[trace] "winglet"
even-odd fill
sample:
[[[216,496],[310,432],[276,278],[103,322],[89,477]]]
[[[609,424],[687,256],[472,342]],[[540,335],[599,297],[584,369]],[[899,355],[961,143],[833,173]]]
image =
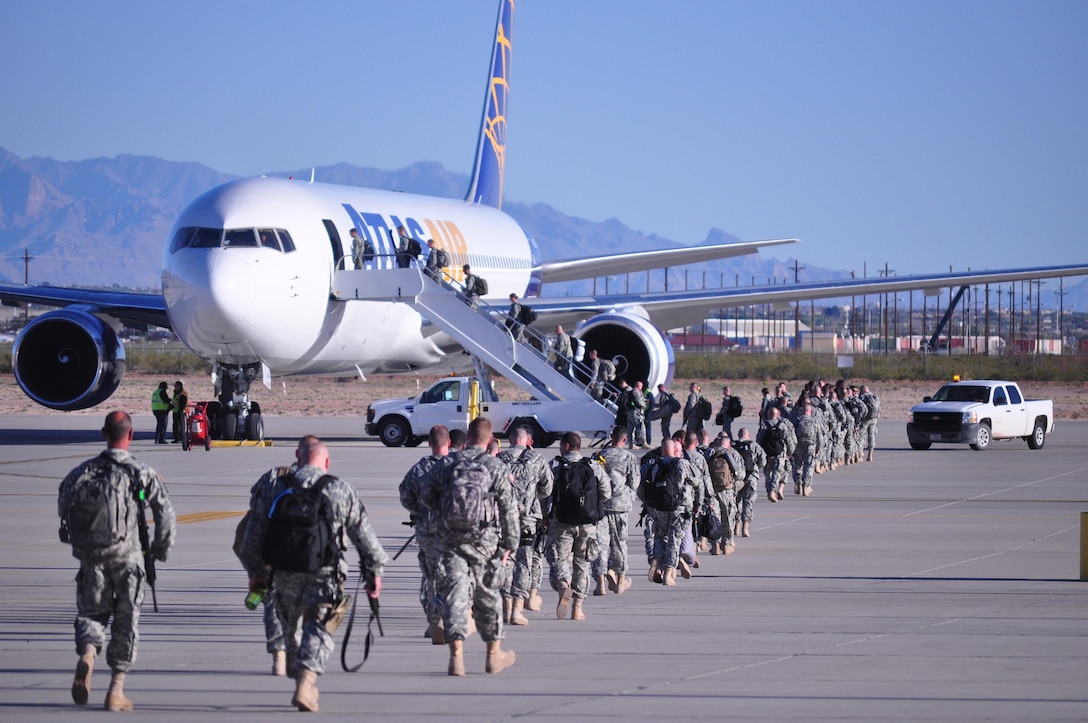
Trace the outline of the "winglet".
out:
[[[496,26],[492,65],[490,70],[472,180],[466,200],[470,202],[501,208],[507,124],[508,77],[511,55],[514,0],[501,0]]]

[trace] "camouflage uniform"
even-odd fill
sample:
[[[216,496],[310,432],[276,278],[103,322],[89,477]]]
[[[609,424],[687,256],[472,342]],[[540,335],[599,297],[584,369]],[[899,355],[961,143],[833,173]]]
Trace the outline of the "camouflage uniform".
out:
[[[753,471],[744,478],[746,483],[737,496],[739,521],[744,522],[752,522],[757,487],[760,477],[767,465],[767,454],[759,444],[750,440],[739,440],[733,447],[749,444],[754,466]]]
[[[414,531],[419,552],[418,561],[421,573],[419,599],[429,624],[438,625],[442,620],[443,615],[435,585],[439,551],[434,509],[423,505],[421,498],[430,481],[440,474],[444,468],[453,462],[453,457],[432,454],[422,458],[407,472],[399,487],[401,505],[408,510],[414,521]]]
[[[702,490],[695,473],[686,459],[657,457],[643,466],[642,475],[644,479],[649,479],[658,464],[679,465],[682,482],[683,499],[676,509],[671,511],[657,510],[646,504],[647,517],[651,522],[652,552],[650,548],[651,542],[647,540],[648,555],[658,562],[659,568],[675,568],[679,564],[680,548],[686,529],[690,527],[693,509],[702,503],[701,494]]]
[[[530,589],[539,589],[542,573],[543,553],[537,550],[536,537],[543,533],[541,501],[551,495],[553,486],[553,475],[544,455],[528,447],[515,445],[499,453],[499,458],[509,466],[514,477],[513,486],[520,518],[520,541],[515,554],[513,574],[507,575],[501,594],[505,598],[528,599]]]
[[[768,422],[763,434],[764,440],[771,427],[782,427],[784,439],[784,449],[781,455],[771,456],[769,452],[765,473],[766,489],[769,495],[776,489],[779,484],[785,484],[790,477],[791,468],[791,457],[797,446],[797,439],[793,424],[787,419],[781,417]]]
[[[600,554],[592,560],[592,577],[597,578],[611,570],[619,574],[626,574],[628,567],[627,542],[628,538],[628,515],[633,505],[639,481],[638,465],[635,456],[623,448],[610,445],[603,448],[600,454],[605,460],[605,468],[611,483],[611,495],[603,507],[605,514],[597,525],[597,541]]]
[[[701,502],[693,507],[692,513],[693,517],[703,512],[703,505],[708,506],[711,515],[721,520],[722,516],[720,505],[714,492],[706,457],[697,449],[684,449],[683,454],[696,477],[696,483],[700,490],[696,498]],[[693,536],[693,542],[698,542]]]
[[[445,638],[449,643],[467,638],[470,611],[484,642],[494,642],[503,639],[503,610],[500,589],[504,573],[500,560],[503,550],[517,550],[520,535],[517,506],[507,465],[480,447],[467,447],[455,457],[455,463],[448,466],[429,484],[422,501],[433,509],[439,510],[439,498],[459,460],[476,461],[488,468],[492,481],[492,500],[499,511],[494,525],[480,531],[479,538],[469,543],[451,544],[439,537],[440,558],[436,570],[436,589],[443,607]]]
[[[621,398],[620,403],[625,413],[625,423],[629,432],[628,443],[628,448],[645,446],[646,442],[645,427],[646,405],[646,398],[642,391],[633,386],[628,388],[625,395]]]
[[[801,415],[796,426],[796,434],[797,444],[792,456],[793,464],[793,477],[795,485],[804,488],[812,488],[813,469],[818,456],[818,442],[821,432],[821,421],[814,415]]]
[[[685,431],[690,432],[701,432],[704,427],[704,421],[698,411],[698,405],[704,399],[700,392],[691,391],[685,404],[683,411],[683,419]]]
[[[871,409],[874,402],[879,405],[875,394],[871,392],[863,392],[858,396],[865,409],[865,418],[861,425],[860,434],[862,444],[862,448],[866,453],[870,454],[875,451],[878,426],[878,418],[870,414],[869,410]]]
[[[737,490],[744,484],[745,476],[745,469],[743,459],[733,448],[718,447],[708,449],[708,462],[712,457],[723,455],[727,457],[730,468],[734,474],[734,489],[725,490],[720,492],[714,492],[711,485],[711,497],[714,501],[722,524],[722,536],[720,541],[722,545],[735,545],[733,538],[738,514],[738,495],[744,494],[743,489]]]
[[[125,503],[124,518],[126,533],[122,541],[106,549],[89,549],[72,546],[72,555],[81,562],[77,577],[77,616],[75,620],[76,654],[83,654],[87,645],[94,645],[97,654],[106,646],[105,625],[110,622],[110,639],[106,652],[107,662],[113,672],[126,672],[135,660],[137,650],[139,609],[144,595],[144,560],[139,541],[138,507],[133,489],[135,485],[144,491],[144,498],[154,517],[155,529],[150,551],[155,559],[165,561],[175,537],[175,515],[163,481],[153,469],[137,461],[127,450],[107,449],[98,456],[73,469],[61,483],[58,496],[58,513],[65,520],[69,504],[80,483],[79,479],[86,466],[102,459],[110,460],[110,484],[119,490],[118,501]]]
[[[312,487],[326,472],[318,466],[307,465],[297,469],[292,476],[281,477],[276,469],[270,470],[256,483],[260,490],[251,504],[250,517],[242,544],[242,561],[252,579],[265,579],[272,574],[271,591],[285,636],[289,674],[294,674],[300,667],[321,674],[334,647],[333,639],[324,624],[343,596],[342,586],[347,577],[349,566],[343,555],[335,564],[326,566],[312,574],[269,570],[263,559],[264,544],[268,529],[270,507],[275,498],[289,486]],[[335,477],[322,493],[331,500],[334,513],[334,529],[342,545],[346,536],[355,547],[368,574],[379,578],[388,559],[368,521],[366,511],[353,486]]]
[[[262,620],[265,631],[266,643],[266,652],[273,654],[279,651],[286,651],[286,647],[283,629],[274,600],[274,595],[266,593],[262,600]],[[277,468],[275,475],[262,477],[250,490],[250,509],[260,491],[262,482],[269,485],[279,476],[295,472],[297,465]]]
[[[549,523],[546,555],[550,566],[550,583],[557,592],[561,590],[561,583],[567,583],[575,599],[583,599],[587,596],[590,562],[600,554],[597,548],[597,524],[566,524],[555,519],[553,510],[553,517]],[[602,509],[611,497],[611,481],[602,464],[594,462],[591,466],[598,483],[598,503]],[[581,451],[569,451],[561,457],[573,464],[582,459]],[[551,461],[551,470],[554,476],[558,475],[560,456]]]

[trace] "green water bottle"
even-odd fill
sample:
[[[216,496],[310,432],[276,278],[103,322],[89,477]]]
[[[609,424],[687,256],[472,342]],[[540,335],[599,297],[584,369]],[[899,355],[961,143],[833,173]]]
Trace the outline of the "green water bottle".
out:
[[[268,587],[258,587],[248,593],[244,601],[245,607],[249,610],[255,610],[262,602],[268,591]]]

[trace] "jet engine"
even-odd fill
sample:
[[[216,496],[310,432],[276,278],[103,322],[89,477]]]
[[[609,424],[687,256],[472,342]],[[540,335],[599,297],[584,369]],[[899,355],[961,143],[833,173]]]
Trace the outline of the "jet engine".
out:
[[[647,388],[654,391],[660,382],[668,385],[671,381],[674,369],[674,355],[671,345],[659,330],[646,318],[626,311],[613,311],[597,315],[580,325],[573,334],[575,338],[584,342],[586,355],[591,350],[596,350],[599,358],[611,360],[615,364],[617,379],[625,378],[632,384],[639,379],[647,383]]]
[[[106,400],[118,387],[126,366],[124,349],[113,328],[84,307],[76,305],[45,313],[28,324],[14,343],[12,362],[17,383],[28,396],[39,404],[54,409],[67,411],[89,408]]]

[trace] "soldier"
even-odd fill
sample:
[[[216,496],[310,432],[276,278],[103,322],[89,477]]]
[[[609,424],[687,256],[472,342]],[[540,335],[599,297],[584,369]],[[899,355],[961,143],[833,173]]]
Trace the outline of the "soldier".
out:
[[[738,452],[732,448],[732,444],[729,437],[725,435],[724,429],[707,452],[707,462],[713,480],[715,467],[723,463],[728,467],[733,480],[731,485],[722,485],[722,489],[716,484],[711,488],[719,509],[722,526],[722,536],[720,540],[711,542],[711,554],[732,554],[735,550],[734,534],[739,534],[738,523],[738,497],[743,494],[747,481],[747,473],[744,460]]]
[[[72,470],[60,484],[58,500],[62,540],[71,544],[73,556],[81,562],[77,579],[75,633],[76,652],[80,655],[71,690],[73,701],[80,706],[87,704],[94,664],[98,653],[106,646],[105,625],[112,620],[106,656],[112,675],[103,708],[110,711],[128,711],[134,706],[122,691],[126,675],[136,657],[139,611],[144,591],[145,561],[166,560],[175,536],[175,516],[164,483],[153,469],[135,460],[128,450],[133,438],[132,418],[123,411],[112,411],[106,418],[102,433],[108,449]],[[142,500],[150,506],[155,522],[155,533],[147,551],[141,550],[140,525],[145,524]]]
[[[472,308],[476,308],[479,295],[478,284],[478,277],[471,272],[471,268],[469,264],[463,264],[463,292],[467,299],[468,303]]]
[[[795,494],[807,496],[811,494],[812,486],[813,470],[819,454],[818,443],[820,436],[820,422],[815,415],[813,405],[806,400],[803,405],[798,404],[802,411],[796,426],[796,447],[792,455],[794,487]]]
[[[556,337],[554,346],[555,358],[553,364],[556,370],[563,374],[567,374],[570,368],[571,360],[573,353],[572,341],[569,335],[565,333],[561,325],[557,325],[555,331]]]
[[[686,528],[690,526],[692,511],[701,501],[698,497],[700,491],[695,477],[688,462],[684,459],[681,447],[675,440],[668,438],[662,441],[660,455],[647,455],[649,461],[643,465],[639,496],[646,506],[647,517],[652,525],[652,546],[650,566],[648,577],[651,581],[661,582],[669,586],[676,585],[676,571],[680,558],[680,549]]]
[[[783,490],[791,470],[791,457],[798,443],[793,425],[788,419],[782,417],[778,407],[772,407],[769,411],[768,421],[760,442],[768,457],[766,469],[766,489],[769,501],[776,502],[783,499]]]
[[[619,400],[620,407],[624,411],[626,427],[631,432],[628,441],[628,447],[649,448],[646,442],[644,431],[645,429],[646,401],[641,381],[636,381],[634,387],[627,387],[621,381],[621,387],[624,391]]]
[[[510,332],[516,342],[525,342],[524,329],[520,321],[522,311],[522,307],[517,294],[512,292],[509,295],[510,304],[508,312],[508,317],[505,323],[506,327]]]
[[[852,453],[847,458],[848,463],[855,464],[862,460],[862,438],[861,434],[867,412],[864,404],[858,396],[858,389],[855,385],[848,388],[845,405],[853,421],[849,445],[852,449]]]
[[[529,621],[523,614],[523,610],[540,611],[542,602],[538,592],[542,575],[543,547],[541,543],[544,532],[542,504],[553,492],[553,477],[547,459],[533,448],[533,436],[529,427],[522,425],[514,429],[509,437],[514,445],[499,454],[499,458],[508,465],[513,477],[513,484],[520,520],[520,541],[515,556],[513,574],[507,576],[503,588],[504,622],[516,625],[527,625]]]
[[[445,636],[450,652],[448,675],[464,677],[463,643],[468,634],[470,610],[487,649],[485,669],[487,673],[497,673],[515,664],[515,652],[501,650],[501,641],[504,635],[501,587],[506,564],[518,546],[520,536],[517,505],[514,499],[511,474],[503,462],[487,453],[486,447],[493,437],[490,419],[481,416],[470,422],[466,448],[458,454],[455,462],[445,468],[427,489],[422,501],[435,510],[441,556],[438,564],[436,588],[443,607]]]
[[[870,391],[868,385],[862,385],[859,397],[865,408],[866,412],[860,433],[866,461],[872,461],[875,449],[880,408],[880,401],[876,394]]]
[[[368,521],[367,513],[354,488],[349,484],[327,473],[330,461],[328,448],[316,437],[308,436],[301,440],[296,451],[297,469],[291,474],[280,477],[275,469],[266,473],[258,483],[260,491],[251,503],[249,520],[242,543],[242,559],[250,577],[250,590],[269,589],[269,581],[275,580],[271,589],[287,643],[288,670],[296,673],[296,688],[291,703],[301,711],[317,712],[319,692],[315,684],[334,648],[332,633],[339,621],[337,614],[343,610],[343,584],[350,568],[335,541],[347,539],[356,547],[365,576],[367,595],[376,599],[380,593],[382,571],[388,559]],[[328,550],[314,550],[319,563],[315,571],[289,570],[273,559],[277,554],[277,533],[270,530],[273,504],[283,505],[286,495],[308,488],[317,488],[327,508],[333,543]],[[278,539],[281,548],[286,540]]]
[[[738,442],[733,446],[744,462],[745,472],[745,484],[738,494],[738,501],[739,511],[734,533],[746,537],[750,537],[750,526],[753,516],[757,485],[768,462],[766,453],[762,447],[750,438],[750,434],[748,428],[741,428],[738,432]]]
[[[600,459],[584,459],[581,453],[581,436],[574,432],[566,432],[560,440],[560,456],[551,461],[551,470],[555,479],[547,550],[551,585],[559,594],[556,615],[561,619],[584,620],[583,602],[588,592],[588,581],[591,561],[597,557],[597,520],[601,519],[604,504],[610,499],[612,491],[611,482]]]
[[[660,426],[663,439],[671,437],[671,420],[674,415],[674,410],[679,408],[678,401],[667,389],[664,384],[659,384],[656,405],[660,412],[661,425]]]
[[[605,469],[611,484],[611,496],[604,504],[605,516],[597,523],[597,540],[600,554],[592,561],[592,574],[596,582],[594,595],[605,595],[606,588],[617,594],[621,594],[631,587],[631,579],[627,576],[628,564],[627,548],[628,530],[628,514],[632,507],[639,481],[638,465],[635,456],[624,448],[627,432],[625,427],[617,426],[612,430],[610,443],[601,450],[601,456],[605,461]]]
[[[701,502],[693,506],[692,517],[703,514],[709,514],[721,521],[721,512],[714,494],[710,473],[706,458],[698,448],[702,432],[688,432],[684,438],[683,456],[688,462],[696,478],[696,483],[698,490],[696,497]],[[701,539],[697,540],[692,539],[692,567],[699,568],[696,551],[700,549],[709,550],[709,541]],[[682,576],[686,579],[690,579],[691,571],[682,554],[678,565]]]
[[[723,386],[721,407],[719,413],[723,432],[731,441],[733,438],[733,434],[731,426],[736,416],[734,412],[739,401],[739,396],[735,402],[729,386]]]
[[[353,262],[356,269],[364,269],[368,263],[373,261],[375,254],[373,244],[368,240],[363,240],[359,235],[357,229],[353,227],[349,232],[352,242],[352,252]]]
[[[843,465],[845,458],[845,442],[847,426],[847,418],[850,416],[845,407],[837,390],[833,387],[829,392],[829,405],[831,420],[831,438],[830,469],[834,470]]]
[[[442,645],[446,643],[443,630],[443,614],[436,591],[435,584],[439,552],[435,515],[436,511],[423,503],[422,496],[433,479],[442,473],[443,468],[454,461],[449,455],[449,429],[443,425],[435,425],[429,431],[428,438],[431,454],[423,457],[408,471],[399,486],[400,503],[410,514],[419,551],[418,560],[421,573],[419,599],[428,621],[427,635],[434,645]]]
[[[645,410],[644,425],[646,449],[652,449],[652,419],[654,418],[655,404],[655,399],[652,390],[645,385],[640,381],[635,384],[643,393],[645,400]]]
[[[704,424],[700,410],[701,404],[704,400],[700,391],[700,387],[697,383],[692,382],[689,387],[689,395],[683,410],[683,424],[687,432],[697,432],[702,431]]]

